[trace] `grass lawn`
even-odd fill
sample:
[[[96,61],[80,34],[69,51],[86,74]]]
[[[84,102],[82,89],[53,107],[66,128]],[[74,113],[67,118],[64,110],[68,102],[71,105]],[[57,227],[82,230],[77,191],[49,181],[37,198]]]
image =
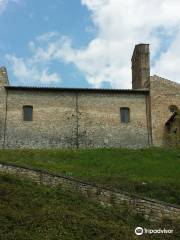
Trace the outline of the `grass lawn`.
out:
[[[134,193],[180,205],[180,149],[172,149],[153,148],[149,149],[141,149],[137,150],[127,149],[107,149],[85,150],[0,150],[0,161],[3,162],[13,163],[24,166],[29,166],[69,176],[89,182],[94,182],[106,186],[124,190]]]
[[[178,223],[171,224],[166,222],[162,224],[153,224],[143,220],[140,217],[132,215],[126,207],[119,209],[120,208],[103,207],[76,193],[68,192],[58,188],[50,188],[42,185],[38,185],[28,180],[11,176],[10,175],[0,174],[0,239],[5,240],[90,240],[136,240],[140,238],[134,235],[134,228],[138,226],[154,229],[174,229],[174,235],[162,234],[143,236],[140,239],[157,239],[161,240],[170,239],[177,239],[180,234]]]

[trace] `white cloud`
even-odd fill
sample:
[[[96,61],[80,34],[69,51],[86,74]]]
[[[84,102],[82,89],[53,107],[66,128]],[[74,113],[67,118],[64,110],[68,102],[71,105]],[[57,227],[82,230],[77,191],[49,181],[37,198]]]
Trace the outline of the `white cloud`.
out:
[[[61,80],[60,76],[56,73],[50,73],[48,67],[44,65],[43,64],[43,68],[36,60],[32,59],[25,60],[21,58],[18,58],[12,55],[6,55],[7,60],[9,61],[13,70],[14,77],[15,76],[18,80],[19,82],[26,85],[30,85],[35,84],[35,85],[44,84],[48,85],[51,83],[56,83],[61,81]]]
[[[96,38],[93,39],[86,48],[80,49],[73,49],[70,39],[56,35],[56,40],[49,39],[49,44],[45,47],[35,47],[36,57],[40,59],[55,59],[69,63],[73,63],[85,76],[89,83],[96,87],[100,87],[104,81],[111,83],[112,87],[125,88],[131,88],[131,64],[130,60],[133,51],[134,45],[143,42],[151,44],[152,59],[163,45],[163,40],[159,32],[163,33],[163,39],[174,35],[175,39],[171,46],[170,45],[167,53],[163,54],[159,60],[156,59],[154,71],[155,70],[160,74],[172,78],[172,80],[180,81],[178,77],[180,73],[177,62],[179,61],[179,48],[178,43],[180,32],[180,0],[150,0],[152,1],[143,0],[81,0],[82,4],[86,6],[91,12],[91,17],[94,24],[97,29],[97,33]],[[46,37],[51,36],[51,38],[53,34],[48,33]],[[174,64],[169,64],[169,58]]]
[[[180,67],[179,69],[180,63],[180,49],[179,45],[180,41],[180,31],[179,31],[171,45],[167,51],[162,54],[160,58],[156,63],[155,67],[153,68],[153,72],[165,78],[171,79],[180,83]]]
[[[28,46],[31,52],[31,57],[27,58],[19,58],[13,55],[8,54],[7,53],[6,58],[10,64],[11,67],[14,75],[18,80],[19,82],[28,85],[36,84],[34,85],[44,84],[48,85],[54,83],[60,83],[62,80],[59,74],[57,73],[51,73],[49,69],[53,59],[51,55],[51,46],[47,52],[44,51],[44,50],[37,46],[37,44],[45,43],[51,41],[54,37],[58,37],[59,39],[59,34],[55,32],[49,32],[40,36],[35,39],[35,42],[31,41]],[[54,52],[57,49],[53,49]]]
[[[0,13],[1,13],[5,10],[7,6],[8,0],[0,0]]]
[[[172,79],[180,82],[180,70],[177,63],[179,62],[180,50],[178,43],[180,39],[180,0],[152,0],[150,1],[144,0],[81,0],[82,4],[88,7],[92,14],[91,16],[94,23],[98,30],[98,33],[95,39],[83,50],[79,50],[74,62],[80,70],[84,72],[88,80],[95,85],[100,85],[101,82],[105,81],[109,81],[113,87],[131,87],[131,78],[130,61],[134,46],[136,44],[143,42],[151,44],[152,59],[156,54],[163,45],[163,41],[158,33],[159,28],[163,32],[164,38],[175,35],[176,36],[174,42],[170,45],[167,53],[163,54],[159,60],[156,59],[156,65],[152,72],[157,71],[160,75],[164,75]],[[80,63],[83,57],[83,65]],[[82,58],[78,58],[80,54]],[[172,63],[168,63],[170,59]],[[91,71],[92,76],[89,75]]]
[[[54,31],[55,32],[47,32],[41,35],[36,38],[36,41],[42,42],[46,41],[45,42],[51,41],[54,37],[60,37],[60,34],[59,33]]]
[[[14,3],[19,3],[20,0],[0,0],[0,14],[7,8],[8,4],[13,2]]]
[[[74,64],[78,70],[82,72],[90,84],[95,87],[101,87],[103,82],[109,82],[115,88],[131,88],[131,63],[130,61],[133,50],[135,44],[142,43],[150,43],[151,47],[152,59],[164,45],[163,39],[172,37],[172,43],[168,46],[166,54],[161,51],[160,59],[155,59],[155,65],[153,70],[162,75],[173,80],[180,81],[179,57],[180,53],[178,43],[180,39],[180,0],[150,0],[152,1],[143,0],[81,0],[82,4],[86,6],[91,11],[91,17],[97,32],[96,36],[85,48],[77,49],[72,47],[71,40],[67,37],[62,37],[58,32],[49,32],[39,37],[34,41],[29,44],[32,54],[31,60],[24,60],[25,68],[30,69],[38,63],[45,64],[56,60],[61,62]],[[20,60],[16,58],[12,58],[14,62]]]

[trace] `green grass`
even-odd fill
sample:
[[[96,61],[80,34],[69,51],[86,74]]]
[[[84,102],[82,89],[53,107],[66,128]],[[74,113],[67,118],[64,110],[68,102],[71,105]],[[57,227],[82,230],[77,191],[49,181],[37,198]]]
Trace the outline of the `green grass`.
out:
[[[85,150],[4,150],[0,151],[0,161],[18,164],[24,166],[29,166],[77,178],[85,181],[97,183],[106,186],[120,189],[145,196],[176,204],[180,204],[180,149],[170,149],[153,148],[149,149],[141,149],[137,150],[127,149],[107,149]]]
[[[0,239],[5,240],[90,240],[135,240],[139,238],[135,236],[134,231],[135,227],[140,226],[153,229],[163,228],[170,229],[174,229],[175,233],[174,235],[149,235],[141,238],[142,239],[177,239],[180,234],[178,223],[173,223],[153,224],[143,220],[139,217],[131,214],[130,210],[125,207],[120,209],[116,207],[103,207],[76,193],[65,191],[57,187],[55,188],[50,188],[42,185],[38,185],[26,179],[19,178],[4,174],[0,174]]]

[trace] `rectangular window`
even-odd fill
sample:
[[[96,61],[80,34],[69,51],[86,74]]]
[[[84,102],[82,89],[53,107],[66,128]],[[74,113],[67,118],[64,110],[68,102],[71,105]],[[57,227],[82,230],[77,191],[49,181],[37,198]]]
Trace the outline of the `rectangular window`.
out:
[[[130,122],[130,112],[129,108],[125,107],[121,107],[123,108],[120,108],[120,113],[121,121],[122,123],[126,123]]]
[[[23,120],[26,121],[32,121],[33,119],[33,107],[31,106],[23,106]]]

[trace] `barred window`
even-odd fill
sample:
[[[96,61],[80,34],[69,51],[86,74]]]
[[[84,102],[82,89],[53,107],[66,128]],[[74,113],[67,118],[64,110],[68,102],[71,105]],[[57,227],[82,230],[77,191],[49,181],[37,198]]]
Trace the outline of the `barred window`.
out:
[[[126,107],[122,107],[121,109],[120,107],[120,115],[121,121],[122,123],[126,123],[130,122],[130,109]]]
[[[26,121],[32,121],[33,119],[33,106],[23,106],[23,120]]]

